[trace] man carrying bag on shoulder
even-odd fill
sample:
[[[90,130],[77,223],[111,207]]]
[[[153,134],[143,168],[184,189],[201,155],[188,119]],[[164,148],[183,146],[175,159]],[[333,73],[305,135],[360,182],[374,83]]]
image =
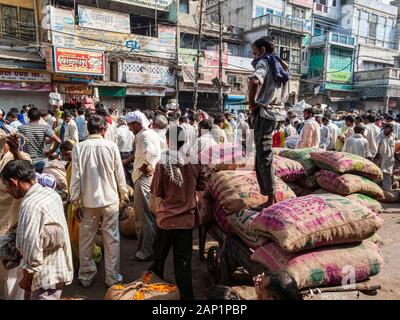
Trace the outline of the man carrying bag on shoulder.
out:
[[[262,37],[253,43],[252,48],[254,59],[252,63],[255,70],[249,81],[249,105],[251,113],[251,125],[254,130],[254,134],[256,147],[256,172],[261,194],[269,197],[268,201],[255,209],[262,209],[275,203],[275,186],[274,173],[272,165],[273,156],[272,151],[272,134],[276,127],[279,121],[285,121],[286,117],[286,112],[284,109],[284,103],[288,100],[289,92],[289,73],[287,64],[274,54],[275,46],[270,37]]]

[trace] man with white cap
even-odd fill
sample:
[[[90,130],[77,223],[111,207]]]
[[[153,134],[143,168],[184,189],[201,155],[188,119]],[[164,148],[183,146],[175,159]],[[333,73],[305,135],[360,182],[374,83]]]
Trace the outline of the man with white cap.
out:
[[[137,232],[138,244],[136,255],[133,260],[142,261],[148,261],[153,259],[153,247],[156,230],[155,220],[150,210],[149,200],[150,198],[150,189],[153,173],[156,165],[159,161],[161,157],[161,144],[160,139],[156,132],[149,129],[150,123],[146,116],[141,111],[135,111],[127,114],[124,119],[126,120],[130,129],[135,135],[135,149],[134,164],[132,176],[132,180],[134,184],[134,194],[135,220]]]

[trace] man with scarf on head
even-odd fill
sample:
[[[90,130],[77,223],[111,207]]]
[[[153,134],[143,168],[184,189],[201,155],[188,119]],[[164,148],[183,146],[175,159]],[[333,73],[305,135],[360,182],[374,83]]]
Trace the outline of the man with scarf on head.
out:
[[[186,140],[185,135],[187,132],[180,126],[175,127],[170,127],[166,133],[169,149],[163,152],[160,161],[156,166],[153,179],[151,186],[151,191],[154,196],[161,198],[160,203],[155,213],[157,226],[157,235],[155,244],[154,261],[150,269],[163,279],[164,273],[164,264],[171,247],[173,248],[174,262],[174,269],[176,281],[182,300],[190,300],[194,299],[191,269],[192,245],[192,231],[195,225],[196,195],[196,191],[204,191],[206,183],[206,178],[201,165],[191,163],[185,160],[185,152],[182,148]]]
[[[289,93],[289,76],[287,64],[274,54],[275,46],[270,37],[262,37],[254,42],[252,46],[253,55],[255,59],[252,63],[255,70],[249,81],[249,105],[251,113],[251,125],[254,130],[254,134],[256,149],[256,172],[261,194],[268,197],[268,201],[257,209],[261,209],[272,205],[275,201],[275,187],[274,172],[272,164],[272,135],[279,121],[285,121],[286,117],[286,113],[284,110],[284,103],[287,101]]]
[[[140,111],[129,112],[124,118],[130,129],[135,135],[134,147],[135,151],[134,158],[134,165],[132,175],[132,179],[134,186],[134,196],[135,220],[138,242],[137,252],[133,260],[140,261],[148,261],[153,259],[153,247],[156,229],[154,218],[151,212],[149,200],[150,196],[150,187],[152,180],[155,167],[160,159],[161,153],[161,141],[157,133],[149,128],[150,123],[146,116]]]

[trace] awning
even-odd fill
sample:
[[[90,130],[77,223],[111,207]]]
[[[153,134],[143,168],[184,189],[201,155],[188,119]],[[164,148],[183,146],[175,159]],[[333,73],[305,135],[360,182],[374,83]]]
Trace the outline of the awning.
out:
[[[228,95],[225,97],[225,101],[228,102],[235,102],[246,101],[246,96],[242,95]]]
[[[99,95],[99,96],[108,97],[125,97],[127,94],[126,90],[127,91],[126,87],[98,87]]]
[[[348,97],[329,97],[330,101],[333,102],[359,102],[360,100],[360,98],[352,97],[346,98]]]
[[[0,58],[3,59],[19,60],[24,61],[44,62],[44,60],[35,49],[28,50],[22,51],[16,50],[12,50],[6,49],[8,50],[0,50]]]

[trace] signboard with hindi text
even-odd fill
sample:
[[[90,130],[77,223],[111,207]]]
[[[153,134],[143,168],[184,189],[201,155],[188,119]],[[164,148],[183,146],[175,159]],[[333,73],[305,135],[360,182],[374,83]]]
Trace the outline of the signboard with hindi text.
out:
[[[105,64],[104,53],[97,51],[81,50],[69,48],[54,47],[55,72],[68,73],[84,74],[93,75],[97,75],[102,76],[105,72]]]
[[[45,71],[41,70],[36,70],[16,69],[12,69],[0,68],[0,81],[3,82],[32,82],[51,83],[51,74]]]
[[[114,2],[118,2],[128,4],[144,7],[154,9],[166,11],[168,11],[169,7],[174,1],[175,0],[114,0]]]
[[[130,15],[126,13],[122,13],[90,7],[79,5],[78,8],[78,22],[79,26],[87,28],[103,30],[107,31],[125,33],[129,34],[131,32],[130,27]]]

